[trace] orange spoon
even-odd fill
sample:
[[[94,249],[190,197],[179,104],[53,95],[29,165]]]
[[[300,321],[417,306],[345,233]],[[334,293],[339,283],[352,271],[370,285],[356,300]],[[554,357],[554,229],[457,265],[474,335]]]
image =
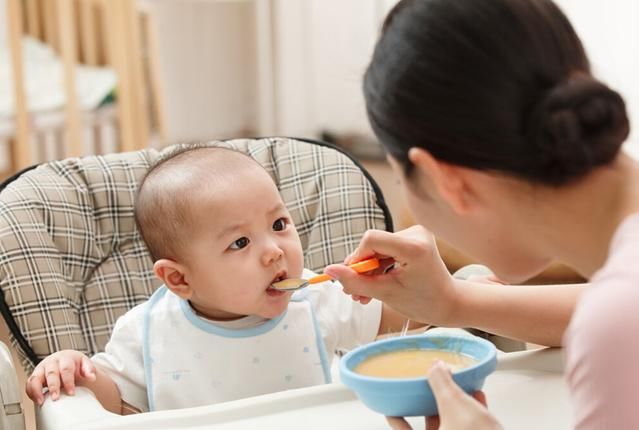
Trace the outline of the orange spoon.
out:
[[[303,288],[309,285],[327,281],[332,279],[328,274],[320,274],[309,279],[291,278],[276,282],[271,284],[270,288],[282,291],[292,291]],[[378,268],[380,264],[378,258],[369,258],[371,259],[363,260],[349,265],[347,266],[359,273],[364,273]]]

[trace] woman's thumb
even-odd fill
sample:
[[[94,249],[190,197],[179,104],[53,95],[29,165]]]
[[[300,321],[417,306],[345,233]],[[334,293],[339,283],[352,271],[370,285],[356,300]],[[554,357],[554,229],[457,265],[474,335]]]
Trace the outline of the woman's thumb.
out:
[[[370,292],[370,285],[366,283],[371,281],[369,280],[363,280],[364,276],[359,274],[347,266],[338,264],[334,264],[326,267],[324,273],[330,276],[341,283],[344,290],[347,294],[364,296],[368,296],[367,292]]]
[[[343,284],[345,284],[349,287],[353,285],[357,282],[358,273],[352,269],[345,265],[337,264],[333,264],[328,266],[324,269],[324,273],[330,276],[335,280],[339,281]]]
[[[349,294],[358,293],[352,290],[359,290],[360,278],[358,273],[349,267],[342,264],[332,264],[326,267],[323,272],[335,280],[340,282],[345,289]]]
[[[450,402],[455,400],[465,395],[464,391],[457,385],[453,379],[449,369],[442,361],[437,361],[433,366],[428,377],[428,380],[434,395],[440,414],[442,409]]]

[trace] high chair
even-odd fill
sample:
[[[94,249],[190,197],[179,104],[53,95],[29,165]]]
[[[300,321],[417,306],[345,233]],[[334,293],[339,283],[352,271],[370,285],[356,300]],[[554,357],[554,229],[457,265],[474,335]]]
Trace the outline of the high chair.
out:
[[[15,114],[13,118],[0,118],[0,142],[9,143],[10,173],[47,159],[54,159],[91,153],[102,153],[112,151],[130,151],[147,147],[152,126],[156,129],[159,142],[165,142],[165,128],[154,22],[151,12],[136,0],[6,0],[9,42],[15,102]],[[25,67],[23,55],[23,36],[29,36],[44,43],[57,53],[63,65],[65,103],[63,109],[46,112],[30,113],[27,108],[28,102],[25,91]],[[109,68],[114,71],[117,81],[114,91],[116,102],[103,105],[92,111],[84,111],[78,102],[78,83],[76,66],[79,64]],[[84,148],[89,144],[93,144],[89,152]]]
[[[4,183],[0,195],[0,287],[2,291],[0,310],[11,331],[12,343],[17,349],[26,374],[30,374],[36,362],[55,351],[71,348],[90,354],[103,350],[116,319],[135,305],[147,299],[159,285],[152,272],[152,261],[136,229],[133,217],[133,203],[138,181],[160,153],[152,148],[138,151],[46,162]],[[305,267],[318,271],[329,264],[342,261],[356,247],[365,231],[372,228],[392,231],[392,220],[379,187],[361,166],[339,150],[327,144],[296,139],[270,138],[237,140],[211,143],[236,148],[253,156],[273,177],[297,227],[305,253]],[[53,425],[45,420],[43,428]]]

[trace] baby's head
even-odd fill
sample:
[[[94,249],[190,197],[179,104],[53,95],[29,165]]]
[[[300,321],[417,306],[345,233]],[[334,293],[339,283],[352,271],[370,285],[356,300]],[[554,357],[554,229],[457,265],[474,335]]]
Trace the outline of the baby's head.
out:
[[[141,182],[135,205],[135,216],[138,227],[154,261],[154,273],[177,295],[189,301],[196,312],[214,319],[231,319],[246,315],[258,315],[269,319],[279,315],[287,308],[291,294],[271,290],[267,287],[275,280],[286,277],[300,278],[303,268],[303,254],[299,237],[287,210],[272,179],[262,166],[246,154],[226,148],[197,146],[178,150],[164,157],[151,168]]]

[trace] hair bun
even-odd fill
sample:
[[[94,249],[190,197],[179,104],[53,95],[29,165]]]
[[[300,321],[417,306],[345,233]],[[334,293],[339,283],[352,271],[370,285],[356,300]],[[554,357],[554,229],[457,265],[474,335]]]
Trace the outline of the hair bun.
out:
[[[546,173],[543,182],[555,185],[560,185],[582,176],[596,166],[608,163],[615,157],[629,132],[629,125],[624,102],[619,94],[600,82],[590,77],[579,77],[561,83],[550,90],[531,113],[527,136],[537,153],[532,156],[532,169]]]

